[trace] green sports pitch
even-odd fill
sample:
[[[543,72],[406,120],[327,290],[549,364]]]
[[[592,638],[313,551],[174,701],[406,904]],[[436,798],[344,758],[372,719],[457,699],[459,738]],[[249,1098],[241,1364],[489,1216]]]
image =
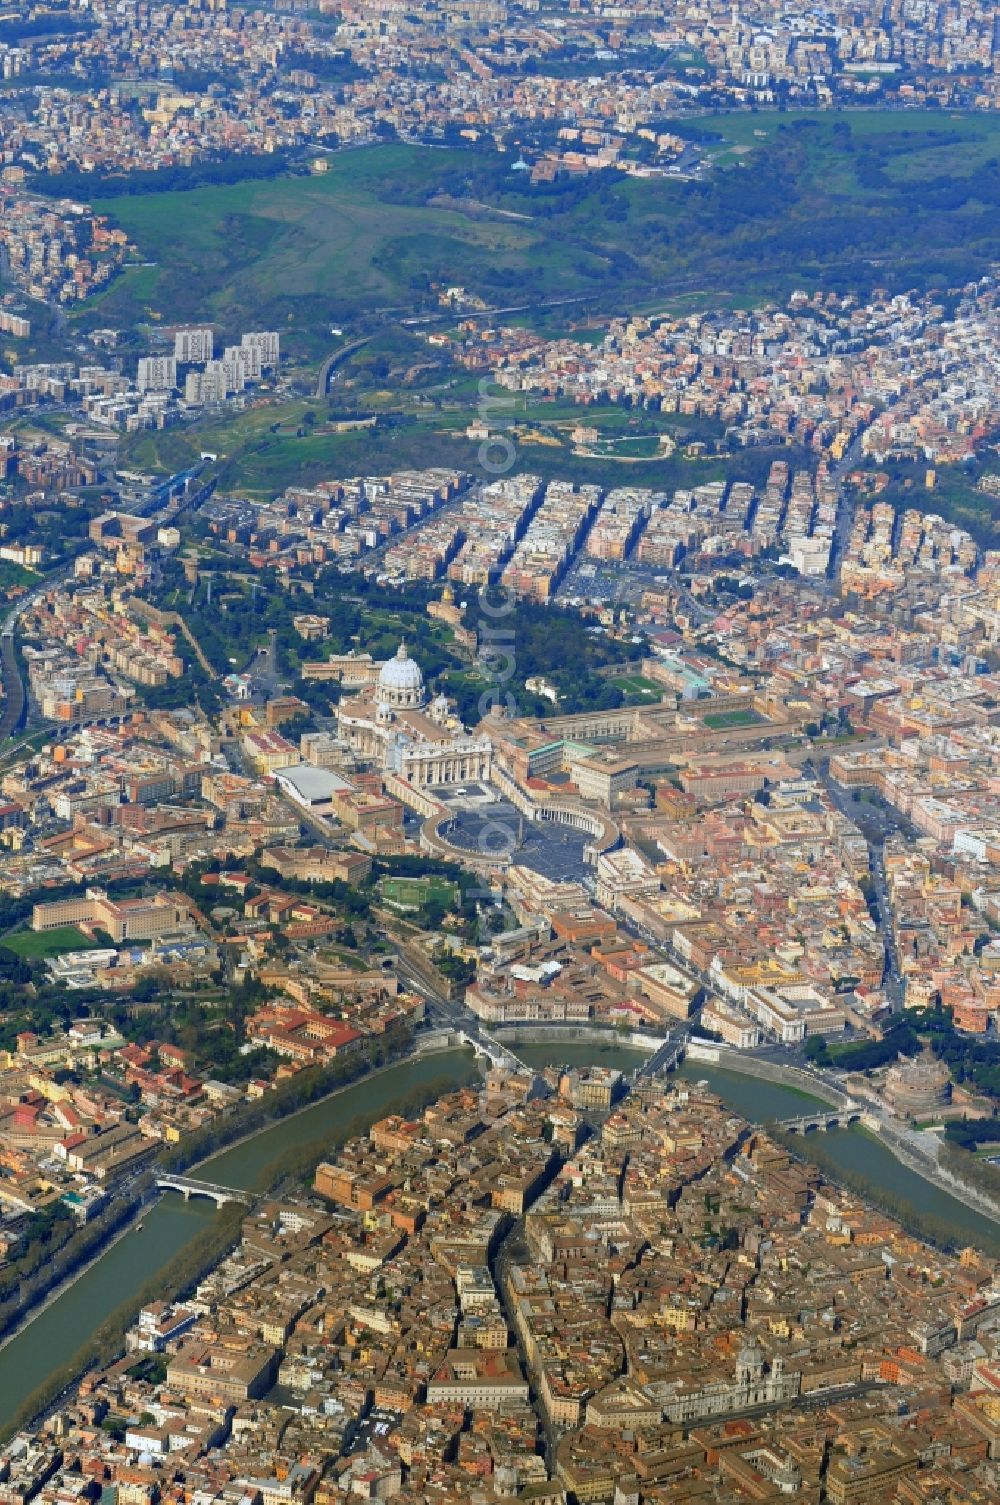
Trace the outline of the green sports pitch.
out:
[[[429,902],[439,902],[449,906],[456,902],[458,895],[457,885],[447,880],[435,877],[417,878],[404,878],[384,878],[380,884],[383,901],[395,908],[417,910]]]

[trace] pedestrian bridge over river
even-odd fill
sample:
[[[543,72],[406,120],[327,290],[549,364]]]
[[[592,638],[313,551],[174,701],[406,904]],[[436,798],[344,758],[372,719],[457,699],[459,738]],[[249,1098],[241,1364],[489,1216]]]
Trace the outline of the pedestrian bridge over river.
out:
[[[459,1033],[463,1043],[470,1045],[478,1056],[485,1056],[493,1067],[515,1073],[529,1070],[514,1052],[481,1029],[474,1032],[464,1030]]]
[[[831,1129],[846,1127],[855,1123],[861,1123],[868,1127],[879,1128],[878,1122],[861,1104],[849,1103],[840,1109],[832,1108],[820,1109],[800,1117],[779,1121],[777,1127],[788,1133],[806,1134],[813,1132],[825,1132]]]

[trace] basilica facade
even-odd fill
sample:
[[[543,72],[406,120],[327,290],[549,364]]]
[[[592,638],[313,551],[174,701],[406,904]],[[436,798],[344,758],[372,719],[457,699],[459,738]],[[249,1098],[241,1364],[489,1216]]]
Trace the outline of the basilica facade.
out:
[[[428,702],[421,667],[409,656],[405,643],[400,643],[397,654],[382,666],[377,681],[340,703],[336,709],[339,736],[351,747],[359,759],[375,764],[381,771],[401,777],[415,787],[459,785],[489,778],[493,747],[488,739],[470,736],[456,715],[452,703],[441,695]]]

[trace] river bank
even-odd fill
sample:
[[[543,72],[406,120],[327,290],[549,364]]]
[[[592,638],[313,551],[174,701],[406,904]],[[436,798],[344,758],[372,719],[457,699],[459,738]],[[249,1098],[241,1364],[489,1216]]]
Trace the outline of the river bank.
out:
[[[479,1077],[471,1051],[442,1043],[425,1050],[416,1045],[403,1057],[336,1087],[306,1105],[253,1132],[240,1136],[221,1150],[192,1163],[190,1168],[217,1178],[221,1162],[224,1174],[231,1174],[226,1162],[250,1159],[232,1175],[240,1190],[267,1195],[275,1176],[282,1175],[282,1141],[288,1141],[288,1130],[295,1130],[298,1121],[305,1119],[311,1128],[318,1119],[329,1131],[315,1138],[304,1136],[301,1142],[317,1158],[328,1143],[371,1123],[388,1106],[405,1110],[421,1090],[434,1094]],[[192,1283],[187,1262],[192,1244],[220,1229],[221,1223],[215,1203],[204,1201],[205,1217],[152,1278],[158,1285],[152,1294],[149,1280],[111,1310],[104,1321],[104,1347],[119,1344],[144,1300],[155,1294],[169,1300]],[[108,1255],[123,1234],[156,1230],[157,1219],[172,1215],[177,1200],[154,1190],[154,1195],[141,1197],[127,1226],[102,1245],[89,1261],[33,1307],[9,1338],[21,1335],[54,1304]],[[44,1380],[29,1393],[20,1413],[23,1420],[26,1403],[34,1422],[43,1417],[71,1380],[96,1361],[92,1342],[85,1342],[64,1364],[53,1371],[57,1378]],[[364,1090],[364,1111],[350,1119],[336,1113],[340,1099],[354,1099]],[[379,1078],[392,1078],[407,1068],[407,1091],[397,1095],[395,1082],[389,1083],[389,1093],[380,1090]],[[461,1058],[457,1068],[455,1060],[445,1061],[443,1073],[425,1070],[438,1065],[443,1055]],[[280,1150],[276,1157],[252,1154],[254,1141],[259,1141],[258,1150]],[[0,1416],[0,1433],[13,1425],[10,1416]],[[220,1247],[211,1253],[212,1264],[226,1252]],[[329,1125],[331,1111],[336,1117],[336,1126]],[[0,1345],[0,1374],[1,1370],[4,1344]],[[230,1243],[239,1233],[226,1235]],[[141,1215],[144,1222],[135,1227]],[[260,1185],[268,1177],[267,1187]]]
[[[143,1231],[117,1238],[64,1288],[54,1291],[0,1350],[0,1425],[9,1424],[25,1400],[56,1371],[68,1372],[102,1323],[124,1308],[192,1242],[215,1225],[219,1215],[211,1202],[164,1196],[144,1210]],[[200,1178],[252,1192],[258,1190],[264,1174],[287,1154],[326,1139],[331,1144],[349,1132],[359,1132],[424,1088],[445,1091],[480,1080],[471,1049],[450,1049],[414,1054],[333,1090],[315,1102],[240,1139],[191,1166]],[[947,1220],[962,1241],[1000,1250],[997,1225],[969,1208],[918,1172],[908,1171],[881,1141],[854,1128],[831,1130],[818,1139],[843,1170],[866,1177],[866,1197],[875,1203],[894,1198]],[[801,1116],[805,1108],[830,1106],[817,1093],[806,1091],[794,1069],[790,1082],[780,1080],[781,1068],[757,1061],[749,1072],[694,1059],[680,1067],[679,1077],[704,1081],[737,1112],[753,1123]],[[519,1047],[525,1065],[609,1065],[630,1073],[648,1059],[648,1048],[631,1048],[607,1037],[552,1041]],[[808,1155],[809,1140],[803,1138],[798,1150]]]
[[[882,1134],[881,1142],[887,1145],[901,1163],[951,1196],[980,1212],[1000,1227],[1000,1204],[976,1187],[954,1175],[936,1161],[924,1157],[892,1135]]]
[[[38,1292],[19,1315],[13,1327],[0,1338],[0,1352],[31,1325],[35,1319],[87,1274],[127,1232],[132,1230],[144,1211],[154,1206],[162,1199],[163,1193],[154,1189],[133,1199],[130,1204],[122,1207],[122,1223],[116,1225],[72,1271],[52,1285]],[[331,1087],[329,1091],[272,1121],[251,1129],[187,1166],[183,1174],[196,1173],[218,1157],[234,1150],[283,1123],[324,1104],[364,1082],[370,1082],[420,1056],[431,1058],[436,1051],[421,1052],[416,1044],[405,1055],[365,1073],[351,1081]],[[150,1168],[155,1176],[156,1165]]]
[[[466,1048],[453,1043],[422,1049],[418,1041],[403,1055],[368,1071],[353,1080],[334,1087],[311,1102],[261,1127],[250,1130],[203,1157],[190,1163],[181,1174],[199,1179],[209,1179],[196,1174],[261,1136],[286,1123],[291,1123],[312,1110],[320,1108],[342,1095],[362,1086],[376,1081],[383,1076],[416,1061],[433,1061],[436,1057]],[[253,1191],[253,1187],[239,1187],[240,1190]]]
[[[25,1400],[55,1371],[71,1364],[76,1354],[83,1352],[96,1329],[169,1265],[170,1261],[220,1216],[211,1202],[166,1195],[143,1209],[143,1231],[131,1226],[131,1236],[103,1245],[100,1256],[52,1298],[33,1308],[29,1319],[0,1351],[0,1426],[9,1424]],[[410,1056],[346,1085],[198,1163],[199,1177],[252,1192],[258,1188],[262,1174],[288,1151],[324,1137],[331,1143],[350,1126],[374,1122],[415,1091],[435,1085],[447,1091],[480,1079],[471,1050],[457,1050]]]
[[[16,1308],[9,1326],[5,1324],[0,1335],[0,1351],[32,1322],[35,1317],[86,1273],[124,1233],[132,1228],[144,1210],[158,1199],[156,1189],[148,1175],[139,1177],[140,1186],[126,1185],[110,1198],[99,1214],[76,1229],[70,1239],[82,1238],[85,1245],[72,1265],[61,1275],[58,1270],[65,1246],[57,1248],[43,1267],[31,1277],[37,1285],[23,1305]]]
[[[835,1179],[839,1170],[851,1179],[851,1189],[905,1221],[925,1218],[951,1230],[956,1241],[973,1244],[1000,1255],[1000,1220],[967,1204],[948,1187],[927,1175],[924,1165],[910,1166],[883,1137],[857,1124],[812,1135],[790,1135],[790,1148],[807,1160],[812,1147]],[[685,1062],[679,1074],[690,1080],[704,1079],[715,1093],[752,1122],[763,1124],[802,1115],[802,1089],[729,1068],[728,1059],[724,1068],[699,1061]],[[827,1106],[815,1095],[811,1100],[816,1107]]]
[[[491,1032],[496,1041],[514,1048],[523,1044],[567,1045],[592,1044],[642,1052],[644,1058],[663,1045],[665,1037],[644,1032],[592,1025],[505,1024],[494,1027]]]
[[[814,1104],[840,1108],[847,1094],[835,1090],[809,1072],[798,1067],[771,1062],[722,1047],[712,1049],[712,1055],[703,1047],[690,1047],[685,1057],[685,1063],[694,1071],[700,1063],[778,1083]]]
[[[810,1145],[815,1144],[825,1160],[851,1178],[865,1177],[864,1196],[875,1205],[890,1203],[892,1212],[917,1218],[926,1213],[939,1224],[949,1224],[963,1241],[1000,1252],[1000,1220],[987,1208],[979,1208],[928,1166],[919,1162],[897,1144],[857,1125],[808,1136],[792,1136],[796,1153],[808,1158]],[[806,1111],[840,1105],[833,1090],[806,1072],[732,1052],[718,1061],[686,1058],[676,1075],[690,1081],[704,1080],[719,1097],[750,1122],[760,1124],[801,1117]],[[539,1068],[551,1064],[612,1066],[628,1074],[643,1063],[648,1053],[601,1041],[591,1043],[560,1041],[557,1049],[552,1042],[518,1048],[525,1064]]]
[[[12,1328],[0,1339],[0,1353],[32,1324],[50,1306],[87,1274],[120,1241],[134,1232],[145,1210],[159,1201],[158,1195],[151,1195],[137,1200],[125,1216],[125,1220],[109,1237],[96,1247],[92,1254],[70,1273],[26,1308]]]
[[[105,1366],[126,1353],[126,1335],[142,1307],[154,1301],[172,1302],[185,1293],[193,1290],[240,1242],[244,1209],[238,1204],[230,1203],[209,1220],[195,1237],[177,1251],[168,1263],[127,1300],[118,1304],[104,1321],[99,1323],[83,1346],[66,1363],[51,1370],[44,1381],[27,1395],[13,1418],[7,1418],[0,1426],[0,1439],[6,1438],[19,1426],[37,1426],[49,1415],[88,1369]]]
[[[901,1165],[943,1193],[978,1213],[1000,1228],[1000,1205],[987,1195],[939,1165],[932,1154],[922,1155],[887,1124],[875,1134],[872,1113],[868,1123],[874,1137]],[[705,1057],[689,1058],[684,1062],[693,1075],[700,1063],[716,1065],[719,1069],[778,1083],[818,1105],[840,1106],[847,1094],[837,1092],[826,1083],[800,1068],[764,1061],[734,1051],[724,1054],[720,1051],[718,1062],[710,1062]]]

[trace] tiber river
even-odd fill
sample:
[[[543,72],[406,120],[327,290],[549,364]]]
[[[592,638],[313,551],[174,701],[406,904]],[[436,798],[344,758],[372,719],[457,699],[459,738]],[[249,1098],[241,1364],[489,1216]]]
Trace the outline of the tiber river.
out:
[[[8,1422],[22,1402],[54,1369],[68,1362],[107,1315],[136,1293],[215,1217],[214,1204],[202,1198],[185,1203],[179,1195],[168,1193],[144,1214],[141,1228],[130,1231],[103,1254],[97,1262],[0,1349],[0,1423]],[[260,1184],[265,1169],[296,1144],[342,1133],[351,1120],[373,1121],[392,1111],[395,1103],[416,1088],[434,1081],[451,1088],[481,1080],[470,1051],[456,1050],[401,1064],[292,1116],[204,1163],[192,1174],[207,1181],[251,1190]],[[1000,1254],[1000,1228],[902,1166],[874,1137],[855,1127],[827,1132],[823,1147],[839,1167],[862,1173],[874,1188],[884,1186],[922,1210],[949,1220],[960,1238]],[[679,1074],[705,1082],[736,1112],[755,1121],[798,1116],[816,1101],[791,1088],[700,1063],[690,1063]],[[552,1063],[613,1065],[629,1072],[645,1058],[644,1053],[610,1045],[553,1043],[518,1048],[527,1065],[541,1066]]]

